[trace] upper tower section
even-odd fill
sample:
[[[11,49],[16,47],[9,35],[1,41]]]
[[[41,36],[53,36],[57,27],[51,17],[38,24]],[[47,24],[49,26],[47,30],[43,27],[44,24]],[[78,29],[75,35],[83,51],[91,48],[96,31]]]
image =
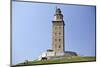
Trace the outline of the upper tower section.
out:
[[[53,21],[63,21],[63,15],[60,9],[61,8],[56,8],[56,10]]]

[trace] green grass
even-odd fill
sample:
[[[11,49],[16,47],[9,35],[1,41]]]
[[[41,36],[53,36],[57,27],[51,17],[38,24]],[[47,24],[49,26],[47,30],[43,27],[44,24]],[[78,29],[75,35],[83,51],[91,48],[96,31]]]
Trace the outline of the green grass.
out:
[[[34,60],[36,61],[29,61],[27,64],[21,63],[14,66],[22,66],[35,65],[40,65],[51,64],[55,64],[68,63],[81,62],[87,62],[92,61],[96,61],[96,57],[92,56],[86,56],[82,57],[78,56],[68,57],[70,58],[66,57],[62,56],[64,57],[59,56],[61,57],[56,57],[61,59],[51,60],[38,61]]]

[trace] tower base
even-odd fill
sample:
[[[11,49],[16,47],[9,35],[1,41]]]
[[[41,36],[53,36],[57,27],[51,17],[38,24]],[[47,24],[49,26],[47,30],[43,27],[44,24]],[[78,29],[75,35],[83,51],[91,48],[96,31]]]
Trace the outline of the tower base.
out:
[[[42,55],[37,59],[40,60],[53,60],[62,58],[66,57],[70,58],[68,57],[77,56],[79,55],[75,52],[70,51],[60,52],[56,52],[49,50],[51,51],[44,52],[43,55]]]

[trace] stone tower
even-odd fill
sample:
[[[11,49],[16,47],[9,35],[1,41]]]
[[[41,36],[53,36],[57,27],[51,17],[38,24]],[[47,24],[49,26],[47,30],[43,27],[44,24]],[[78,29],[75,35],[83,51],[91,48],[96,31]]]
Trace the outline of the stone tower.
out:
[[[64,29],[65,23],[64,25],[63,15],[60,8],[56,8],[56,12],[55,12],[53,21],[52,22],[52,49],[47,49],[46,52],[42,53],[40,57],[37,59],[39,60],[43,59],[45,57],[49,60],[51,59],[58,58],[54,56],[77,56],[79,55],[75,52],[69,51],[65,51],[64,42]],[[52,58],[52,56],[53,56],[53,57]],[[50,57],[51,57],[51,58],[50,59]]]
[[[63,14],[61,12],[60,8],[56,8],[56,10],[53,21],[52,22],[53,25],[52,30],[52,48],[55,53],[55,55],[59,54],[64,53],[64,25]]]

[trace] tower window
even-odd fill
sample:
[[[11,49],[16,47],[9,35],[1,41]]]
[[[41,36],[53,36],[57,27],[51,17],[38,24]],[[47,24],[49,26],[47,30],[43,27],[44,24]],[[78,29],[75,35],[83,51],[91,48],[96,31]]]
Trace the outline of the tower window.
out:
[[[57,41],[57,39],[54,40]]]
[[[60,35],[61,35],[60,31],[59,34]]]
[[[58,40],[61,41],[61,39]]]
[[[61,48],[61,45],[59,45],[59,48]]]

